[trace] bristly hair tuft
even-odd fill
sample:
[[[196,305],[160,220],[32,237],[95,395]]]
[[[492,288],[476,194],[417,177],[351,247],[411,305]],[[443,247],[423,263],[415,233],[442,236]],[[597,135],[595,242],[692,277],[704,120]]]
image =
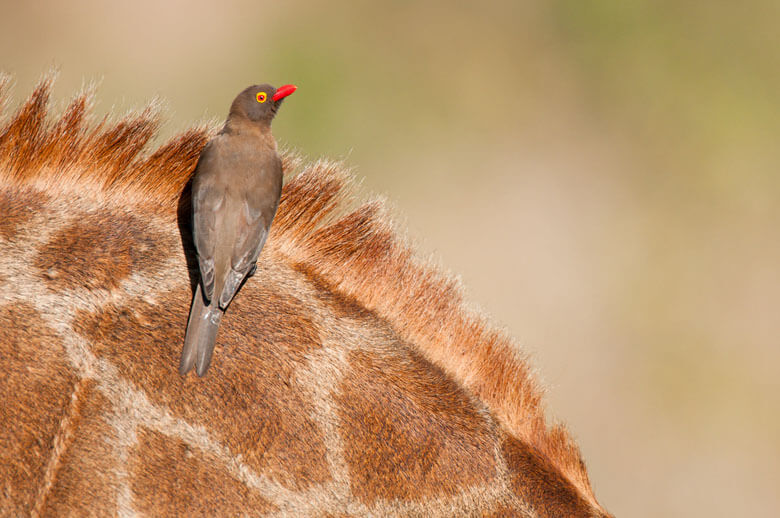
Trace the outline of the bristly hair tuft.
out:
[[[113,122],[107,117],[95,124],[88,124],[88,118],[93,94],[85,92],[76,96],[56,121],[49,123],[46,118],[53,79],[49,74],[38,84],[29,99],[6,121],[0,124],[0,179],[5,183],[20,185],[36,185],[44,189],[56,190],[64,186],[77,186],[81,189],[98,192],[105,197],[118,197],[126,201],[160,207],[174,206],[212,129],[204,126],[187,129],[149,155],[144,153],[146,146],[159,129],[160,123],[159,103],[152,103],[139,113],[132,114]],[[0,78],[0,105],[7,103],[9,80]]]

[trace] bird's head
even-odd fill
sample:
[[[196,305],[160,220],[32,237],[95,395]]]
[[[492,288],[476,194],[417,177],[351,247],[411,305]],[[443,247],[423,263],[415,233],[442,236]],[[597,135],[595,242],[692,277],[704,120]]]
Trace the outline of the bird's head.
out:
[[[230,110],[230,117],[234,116],[245,117],[254,122],[270,124],[285,97],[293,93],[298,88],[294,85],[286,85],[282,86],[277,89],[270,85],[266,84],[250,86],[241,92],[234,100]]]

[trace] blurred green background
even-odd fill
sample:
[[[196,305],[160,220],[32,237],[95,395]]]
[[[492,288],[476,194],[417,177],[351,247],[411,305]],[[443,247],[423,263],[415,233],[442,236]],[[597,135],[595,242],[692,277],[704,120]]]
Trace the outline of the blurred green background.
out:
[[[755,0],[749,2],[636,0],[354,3],[342,1],[232,2],[13,2],[0,0],[0,69],[16,76],[15,100],[22,101],[43,72],[53,65],[61,69],[54,95],[60,107],[86,81],[99,79],[97,114],[137,108],[156,95],[167,101],[165,136],[203,119],[223,119],[233,95],[252,82],[296,83],[300,89],[285,104],[273,127],[279,142],[312,157],[344,158],[369,189],[388,195],[423,252],[435,252],[442,263],[462,277],[470,297],[510,331],[530,353],[548,391],[549,414],[566,421],[583,450],[597,497],[616,516],[780,516],[780,323],[780,144],[780,2]]]

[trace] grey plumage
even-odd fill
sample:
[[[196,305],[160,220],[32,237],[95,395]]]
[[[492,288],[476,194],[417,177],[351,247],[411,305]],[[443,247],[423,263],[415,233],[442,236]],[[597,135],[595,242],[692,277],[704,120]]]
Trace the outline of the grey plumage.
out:
[[[248,87],[235,98],[223,130],[204,147],[195,170],[192,184],[193,238],[199,263],[200,277],[191,308],[179,370],[183,376],[195,365],[197,375],[203,376],[209,367],[219,326],[223,315],[245,278],[253,274],[279,203],[282,184],[282,165],[269,127],[282,100],[296,89],[290,84],[275,90],[270,84]]]

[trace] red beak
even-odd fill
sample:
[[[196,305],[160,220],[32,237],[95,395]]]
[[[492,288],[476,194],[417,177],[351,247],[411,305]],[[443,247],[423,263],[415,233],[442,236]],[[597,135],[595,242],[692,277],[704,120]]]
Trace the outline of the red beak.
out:
[[[278,88],[272,98],[273,101],[277,101],[293,93],[297,88],[297,86],[290,84],[284,85]]]

